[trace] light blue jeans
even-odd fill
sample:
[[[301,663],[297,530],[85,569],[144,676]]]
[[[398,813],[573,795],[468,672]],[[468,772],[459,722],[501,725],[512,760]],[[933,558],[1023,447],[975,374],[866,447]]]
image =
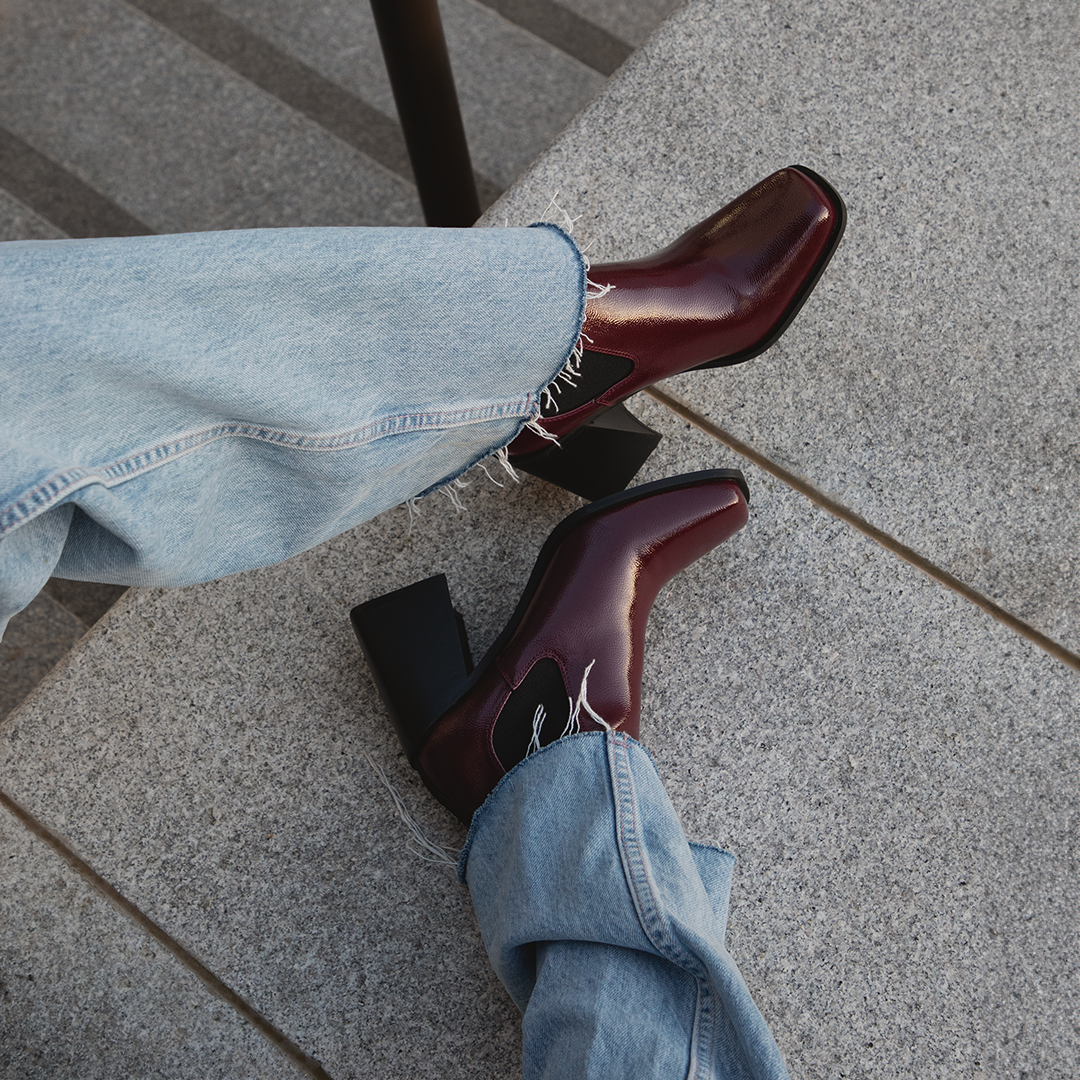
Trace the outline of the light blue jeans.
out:
[[[687,1078],[692,1080],[779,1080],[788,1076],[781,1054],[724,943],[734,856],[716,847],[689,843],[646,750],[623,732],[596,732],[565,737],[530,757],[506,775],[476,815],[459,862],[459,877],[468,884],[486,948],[494,969],[523,1014],[524,1080]]]
[[[282,229],[93,240],[0,243],[0,628],[34,597],[50,575],[147,587],[191,584],[282,561],[457,476],[504,445],[538,412],[540,394],[571,354],[584,317],[585,267],[575,244],[555,225],[523,229]]]
[[[584,262],[571,240],[554,226],[493,230],[296,229],[137,238],[0,244],[0,421],[0,628],[33,597],[50,575],[134,585],[186,585],[281,561],[455,477],[511,440],[538,411],[541,392],[568,359],[583,321],[586,284]],[[494,967],[523,1013],[526,1077],[785,1077],[782,1059],[723,944],[732,857],[714,848],[688,844],[647,754],[624,734],[589,734],[558,741],[512,770],[477,814],[460,863]]]

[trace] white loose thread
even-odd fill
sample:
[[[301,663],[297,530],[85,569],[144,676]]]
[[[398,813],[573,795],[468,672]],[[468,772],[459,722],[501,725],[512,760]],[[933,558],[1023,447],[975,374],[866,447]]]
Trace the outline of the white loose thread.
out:
[[[563,367],[543,392],[542,407],[549,415],[557,414],[559,410],[558,398],[564,386],[576,387],[580,376],[585,342],[592,344],[592,340],[582,332]],[[579,248],[586,269],[586,301],[604,297],[616,287],[612,284],[602,284],[591,280],[588,275],[591,270],[591,262],[585,253],[589,245]],[[562,217],[562,226],[569,235],[573,234],[574,226],[581,216],[573,217],[556,201],[559,193],[557,189],[551,197],[543,216],[553,209]],[[544,437],[548,437],[546,432],[538,428],[529,428]]]
[[[419,506],[419,497],[414,496],[404,501],[404,505],[408,513],[408,521],[407,534],[411,536],[413,529],[414,521],[423,515]]]
[[[543,704],[539,704],[535,711],[532,726],[532,734],[525,756],[527,757],[541,749],[540,739],[544,722],[548,718]]]
[[[583,336],[581,336],[573,348],[570,355],[564,365],[548,385],[543,392],[542,407],[556,413],[559,411],[556,394],[561,395],[564,384],[576,388],[583,357]]]
[[[450,866],[456,870],[458,858],[453,852],[431,841],[407,809],[403,800],[382,768],[373,758],[369,752],[365,750],[364,755],[368,763],[386,788],[390,795],[398,815],[409,830],[413,844],[410,848],[413,854],[425,861]]]
[[[551,415],[559,413],[558,397],[565,386],[577,387],[586,343],[593,344],[592,339],[582,331],[564,365],[543,391],[541,408]],[[600,284],[587,277],[592,265],[585,252],[589,245],[580,248],[586,271],[586,300],[597,299],[606,295],[616,287],[612,284]],[[469,485],[460,477],[437,489],[459,512],[468,510],[458,492]],[[572,234],[576,222],[582,215],[574,218],[557,202],[557,189],[551,197],[541,217],[545,217],[552,208],[562,217],[562,226],[568,234]],[[493,456],[496,462],[515,483],[520,483],[520,477],[510,461],[507,447],[502,447]],[[525,428],[544,440],[559,446],[559,438],[542,427],[541,416],[526,421]],[[415,497],[404,502],[408,513],[408,534],[412,535],[414,519],[422,516],[418,501]],[[501,489],[504,485],[492,475],[482,461],[471,467],[480,469],[490,482]],[[508,218],[503,225],[508,227]]]
[[[543,428],[537,419],[533,419],[526,422],[525,429],[531,431],[543,439],[552,443],[558,445],[559,441],[557,437]]]
[[[587,688],[588,676],[596,661],[594,659],[589,663],[584,672],[577,700],[570,699],[571,713],[568,723],[568,728],[572,727],[574,733],[580,732],[581,728],[580,714],[582,709],[605,730],[610,731],[614,730],[612,726],[591,707],[587,700]]]
[[[520,477],[510,462],[508,448],[504,446],[497,451],[495,455],[496,460],[499,464],[515,483],[520,483]],[[503,486],[497,482],[493,480],[499,486]]]
[[[573,230],[577,220],[580,220],[581,214],[576,218],[573,217],[556,201],[560,191],[556,190],[551,197],[549,203],[543,212],[542,216],[546,217],[549,211],[553,209],[563,218],[562,226],[569,236],[573,234]]]
[[[436,489],[437,493],[447,498],[458,512],[468,512],[468,508],[461,497],[460,492],[469,487],[471,482],[459,476]],[[521,478],[509,460],[508,447],[502,447],[490,457],[515,483],[521,483]],[[423,516],[418,497],[413,497],[404,501],[403,505],[408,513],[408,535],[412,535],[415,520]],[[475,463],[465,475],[478,468],[495,487],[504,488],[505,484],[495,477],[483,461]],[[537,426],[532,429],[547,440],[558,441]],[[526,426],[535,425],[536,421],[528,421]]]
[[[587,684],[589,673],[596,662],[594,658],[585,669],[577,699],[568,696],[569,710],[567,721],[557,739],[561,739],[569,735],[579,734],[581,730],[581,711],[583,710],[607,731],[613,731],[613,727],[592,708],[587,700]],[[541,749],[540,741],[543,726],[547,718],[546,710],[543,704],[539,704],[534,713],[531,738],[525,756],[527,757]]]
[[[455,510],[459,512],[465,512],[467,508],[459,496],[458,491],[466,488],[470,485],[460,477],[457,477],[436,490],[450,501]]]

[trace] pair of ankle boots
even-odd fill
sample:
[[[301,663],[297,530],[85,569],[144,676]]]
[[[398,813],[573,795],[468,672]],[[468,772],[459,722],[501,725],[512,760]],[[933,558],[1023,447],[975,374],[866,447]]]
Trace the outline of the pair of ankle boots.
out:
[[[793,167],[775,173],[659,252],[641,260],[592,266],[591,281],[612,288],[588,299],[580,353],[545,397],[538,423],[557,443],[526,429],[508,448],[513,465],[596,501],[571,515],[548,537],[509,624],[474,670],[460,617],[454,612],[442,574],[353,609],[353,625],[410,762],[436,797],[466,823],[505,773],[531,753],[570,732],[617,729],[638,737],[645,623],[657,593],[675,574],[734,534],[747,520],[748,489],[737,470],[713,470],[676,477],[622,491],[661,439],[620,405],[629,395],[668,376],[691,369],[730,366],[769,349],[790,324],[831,259],[845,227],[844,203],[829,184],[807,168]]]

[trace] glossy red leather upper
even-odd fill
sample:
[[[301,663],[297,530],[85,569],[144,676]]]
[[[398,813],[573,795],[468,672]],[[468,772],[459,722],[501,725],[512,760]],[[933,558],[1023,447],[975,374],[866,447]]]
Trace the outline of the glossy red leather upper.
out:
[[[597,412],[666,377],[715,360],[750,354],[765,346],[801,298],[802,289],[820,269],[841,225],[843,212],[812,177],[795,166],[773,174],[660,251],[640,260],[594,265],[588,277],[599,285],[614,284],[612,292],[587,301],[582,340],[589,351],[623,356],[633,361],[633,371],[595,400],[571,411],[544,418],[543,427],[560,438],[588,421]],[[527,430],[510,444],[511,456],[523,456],[551,445]]]
[[[540,659],[551,658],[559,665],[569,698],[577,698],[588,664],[595,661],[588,678],[587,701],[608,724],[637,737],[640,717],[640,689],[646,620],[658,591],[672,576],[735,533],[747,520],[748,510],[742,491],[734,481],[710,479],[652,494],[597,514],[570,533],[559,546],[515,632],[468,694],[439,719],[417,761],[427,781],[463,819],[471,816],[506,772],[492,745],[492,729],[508,697]],[[582,731],[600,727],[582,710]]]

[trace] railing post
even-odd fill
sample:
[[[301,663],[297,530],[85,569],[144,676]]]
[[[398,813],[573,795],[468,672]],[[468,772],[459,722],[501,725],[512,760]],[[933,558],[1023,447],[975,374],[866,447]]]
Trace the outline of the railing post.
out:
[[[470,227],[480,215],[479,201],[438,8],[436,0],[371,0],[384,58],[398,110],[426,222],[429,226]]]

